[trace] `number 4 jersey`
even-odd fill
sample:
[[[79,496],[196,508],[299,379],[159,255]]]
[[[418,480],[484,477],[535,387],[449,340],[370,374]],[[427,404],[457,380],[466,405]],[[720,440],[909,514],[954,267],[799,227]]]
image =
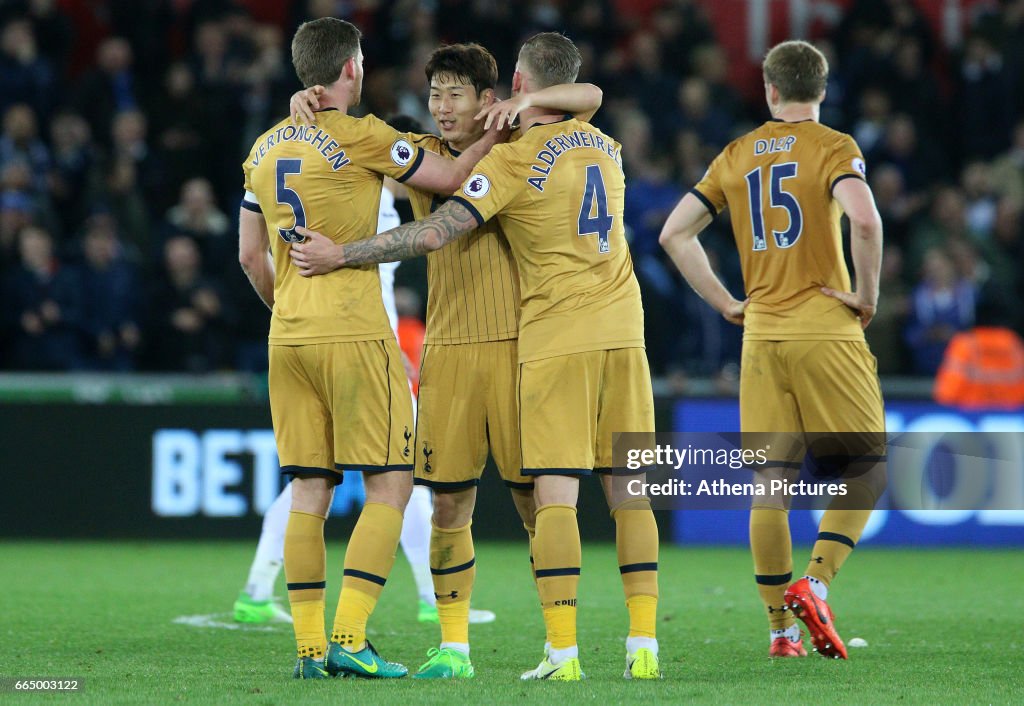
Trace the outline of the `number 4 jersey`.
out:
[[[294,231],[295,226],[306,226],[341,244],[370,237],[376,232],[383,174],[402,181],[412,176],[424,157],[421,148],[374,116],[356,118],[335,110],[318,112],[316,126],[294,126],[286,119],[259,137],[243,165],[246,193],[241,207],[262,213],[266,220],[275,267],[275,302],[271,319],[269,343],[286,345],[384,339],[393,336],[382,301],[377,265],[341,269],[325,275],[306,278],[292,265],[288,254],[291,242],[302,239]]]
[[[749,303],[745,313],[744,338],[752,340],[863,340],[863,332],[855,313],[837,300],[820,293],[821,286],[850,292],[850,278],[844,259],[840,226],[841,208],[831,195],[836,184],[846,178],[864,179],[865,167],[861,152],[851,137],[810,120],[798,122],[771,121],[729,144],[712,163],[702,180],[691,190],[715,216],[728,205]]]
[[[644,347],[642,303],[623,229],[624,183],[619,144],[592,126],[570,117],[558,122],[531,126],[516,142],[494,146],[453,198],[471,211],[481,225],[496,215],[515,257],[519,269],[522,298],[518,358],[523,362],[588,351]]]

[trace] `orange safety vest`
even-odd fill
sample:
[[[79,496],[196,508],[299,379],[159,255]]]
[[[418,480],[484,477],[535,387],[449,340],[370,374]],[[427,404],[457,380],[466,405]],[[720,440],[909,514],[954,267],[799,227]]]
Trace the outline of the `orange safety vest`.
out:
[[[952,406],[973,409],[1015,409],[1024,407],[1024,343],[1018,335],[1010,329],[998,327],[977,327],[969,331],[956,334],[948,345],[934,385],[934,397],[937,402]]]
[[[416,317],[399,317],[397,328],[397,336],[400,348],[409,359],[415,372],[415,377],[411,380],[414,395],[418,395],[420,365],[425,334],[425,324]]]

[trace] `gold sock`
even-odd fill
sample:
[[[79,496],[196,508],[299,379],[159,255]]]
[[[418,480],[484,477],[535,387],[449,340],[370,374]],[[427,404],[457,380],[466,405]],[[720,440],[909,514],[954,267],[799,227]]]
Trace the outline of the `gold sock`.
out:
[[[535,570],[547,633],[547,638],[553,649],[565,649],[576,645],[576,603],[581,563],[581,545],[575,506],[552,504],[538,508],[536,516],[536,533],[533,545],[534,549]]]
[[[356,652],[364,647],[366,624],[375,606],[393,565],[401,531],[403,519],[402,513],[393,507],[382,503],[367,503],[364,507],[349,540],[346,553],[341,591],[331,639]]]
[[[659,538],[657,524],[648,499],[641,498],[625,502],[613,509],[611,514],[616,524],[616,543],[619,568],[630,619],[629,636],[656,638],[656,613],[658,597],[658,572]]]
[[[785,629],[794,624],[795,620],[785,603],[784,594],[792,580],[792,548],[788,514],[786,510],[776,508],[755,506],[750,513],[750,543],[754,561],[755,579],[759,593],[767,611],[771,629]]]
[[[323,658],[326,648],[324,606],[326,559],[323,532],[325,517],[292,510],[285,531],[284,564],[288,594],[299,657]]]
[[[432,525],[430,544],[430,565],[441,630],[441,642],[469,644],[469,616],[470,600],[476,573],[475,556],[470,523],[462,527],[450,529],[442,528]]]
[[[855,482],[847,482],[848,494],[841,498],[841,502],[833,503],[823,515],[806,574],[819,580],[828,587],[856,545],[871,514],[876,498],[872,489],[863,484]]]

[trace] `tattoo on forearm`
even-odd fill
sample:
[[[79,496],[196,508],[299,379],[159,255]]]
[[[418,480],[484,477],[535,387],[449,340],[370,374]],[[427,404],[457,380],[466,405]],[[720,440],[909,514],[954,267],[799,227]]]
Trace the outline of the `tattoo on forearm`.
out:
[[[412,258],[440,248],[451,241],[477,227],[477,221],[471,212],[459,203],[448,201],[428,218],[408,223],[370,238],[343,245],[345,266],[387,262]]]

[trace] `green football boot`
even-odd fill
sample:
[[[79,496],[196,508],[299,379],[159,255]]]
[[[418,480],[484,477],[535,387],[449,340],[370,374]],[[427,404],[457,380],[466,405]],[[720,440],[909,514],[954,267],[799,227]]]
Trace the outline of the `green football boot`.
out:
[[[437,607],[424,600],[419,600],[419,605],[417,618],[418,622],[424,622],[439,623],[439,617]]]
[[[418,672],[412,677],[416,679],[467,679],[475,677],[475,671],[468,655],[450,648],[431,648],[428,652],[428,661],[420,667]]]
[[[289,613],[281,608],[273,599],[262,601],[253,600],[243,589],[233,606],[233,614],[235,622],[259,624],[261,623],[280,622],[292,623],[292,619]]]
[[[328,679],[330,676],[325,667],[325,659],[315,659],[311,657],[303,657],[298,659],[293,674],[293,679]]]
[[[333,641],[329,643],[326,661],[326,670],[333,676],[352,676],[364,678],[399,678],[408,675],[408,670],[404,665],[384,660],[367,639],[364,649],[355,653],[345,650],[340,644]]]

